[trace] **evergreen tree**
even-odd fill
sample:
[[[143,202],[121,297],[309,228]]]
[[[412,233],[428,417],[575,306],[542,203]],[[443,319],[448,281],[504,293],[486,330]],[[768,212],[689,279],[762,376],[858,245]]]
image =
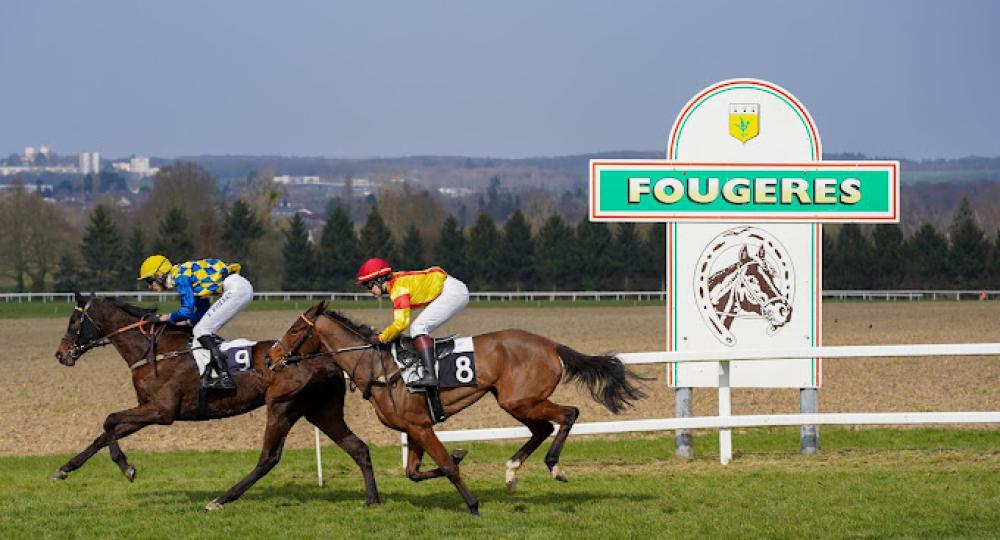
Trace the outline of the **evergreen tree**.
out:
[[[79,292],[82,286],[81,279],[81,273],[78,260],[74,255],[67,253],[61,256],[59,261],[57,270],[54,277],[56,281],[54,286],[56,292]]]
[[[654,290],[665,290],[666,284],[666,234],[667,228],[665,224],[655,223],[648,230],[645,240],[645,250],[648,260],[644,267],[648,269],[645,273],[649,282],[647,287]]]
[[[871,289],[870,271],[873,259],[872,248],[868,239],[863,233],[859,225],[855,223],[847,223],[842,226],[838,235],[835,249],[836,257],[832,264],[833,270],[833,278],[829,284],[830,289]]]
[[[136,290],[142,282],[135,279],[142,261],[151,254],[146,252],[145,240],[141,229],[138,225],[133,227],[132,232],[128,240],[125,253],[124,275],[122,281],[128,284],[124,290]]]
[[[647,258],[644,253],[644,246],[637,233],[635,223],[629,222],[618,223],[617,231],[614,237],[614,260],[618,274],[619,282],[623,290],[635,290],[635,282],[640,273],[641,266]]]
[[[364,258],[378,257],[389,261],[391,265],[396,257],[395,246],[391,233],[385,224],[377,206],[373,206],[367,216],[366,221],[361,230],[359,241],[361,252]]]
[[[428,267],[424,255],[424,247],[423,240],[414,224],[410,224],[399,250],[399,258],[398,263],[400,268],[409,269],[422,269]]]
[[[324,290],[347,291],[355,288],[354,283],[358,267],[363,263],[356,232],[344,206],[337,205],[332,207],[321,234],[318,252],[319,288]]]
[[[535,244],[534,263],[535,271],[541,286],[546,289],[552,289],[571,290],[575,285],[578,275],[572,267],[573,257],[570,247],[574,242],[573,230],[565,224],[562,218],[557,212],[548,217],[539,232]]]
[[[577,226],[577,265],[580,277],[580,289],[585,290],[602,290],[619,286],[615,279],[616,269],[614,247],[614,239],[609,224],[602,222],[592,222],[585,215]]]
[[[442,267],[450,274],[457,276],[461,279],[465,279],[466,271],[464,264],[465,256],[465,238],[462,230],[453,216],[448,216],[442,226],[439,242],[435,246],[433,263]]]
[[[874,248],[873,258],[872,277],[873,286],[878,289],[897,289],[901,287],[905,264],[904,257],[904,237],[901,227],[897,224],[875,225],[872,236]]]
[[[531,234],[530,226],[521,210],[517,209],[506,222],[504,226],[503,236],[500,247],[499,273],[503,282],[513,289],[518,291],[531,289],[534,285],[533,258],[534,243]]]
[[[153,251],[166,257],[176,264],[190,260],[193,254],[193,245],[188,228],[188,220],[180,209],[172,207],[167,213],[159,224],[158,235],[153,245]]]
[[[839,289],[834,273],[838,255],[836,251],[836,244],[828,226],[821,227],[822,232],[821,243],[822,249],[821,253],[822,261],[822,285],[824,289]]]
[[[938,232],[932,224],[924,223],[908,241],[906,252],[911,255],[907,259],[906,282],[910,287],[922,289],[933,289],[948,288],[952,286],[952,272],[948,257],[948,242],[944,235]]]
[[[950,237],[950,259],[957,281],[957,285],[962,288],[983,286],[985,279],[987,258],[990,250],[990,245],[976,219],[968,199],[963,198],[955,212],[949,231]]]
[[[289,225],[288,230],[284,231],[285,241],[283,248],[284,264],[284,277],[282,281],[282,289],[288,291],[301,291],[313,289],[314,263],[313,247],[308,240],[308,233],[304,222],[299,212],[295,214]]]
[[[121,237],[108,207],[102,204],[98,204],[92,213],[82,243],[81,249],[85,262],[84,281],[86,286],[95,289],[114,290],[122,286],[121,279],[125,262],[122,257],[123,248]]]
[[[222,229],[222,237],[223,245],[233,262],[240,262],[244,264],[250,253],[253,242],[264,234],[264,228],[254,209],[242,199],[238,199],[234,203],[225,217]]]
[[[480,290],[486,290],[497,285],[499,276],[498,271],[500,256],[498,248],[500,241],[500,236],[491,217],[485,213],[480,213],[475,223],[469,232],[469,239],[466,251],[466,268],[468,272],[467,276],[474,288]]]

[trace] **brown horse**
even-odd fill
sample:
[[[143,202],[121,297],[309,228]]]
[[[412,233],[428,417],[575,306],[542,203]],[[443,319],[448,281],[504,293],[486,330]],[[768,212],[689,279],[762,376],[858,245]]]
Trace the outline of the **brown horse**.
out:
[[[155,311],[131,306],[113,298],[85,297],[76,294],[77,305],[70,318],[67,332],[60,342],[56,357],[62,365],[73,366],[81,355],[93,348],[107,344],[113,345],[131,370],[139,406],[107,415],[101,434],[92,444],[53,473],[52,479],[63,480],[104,446],[109,446],[111,457],[129,481],[134,481],[136,472],[119,447],[118,440],[152,424],[169,425],[176,421],[197,421],[243,414],[266,404],[268,414],[262,450],[255,468],[223,495],[210,502],[205,509],[215,510],[238,498],[279,462],[286,436],[293,425],[303,416],[326,434],[354,459],[361,470],[367,495],[366,504],[380,503],[367,445],[350,430],[343,418],[345,387],[343,372],[329,361],[313,359],[276,373],[266,366],[266,353],[273,341],[258,342],[253,350],[251,371],[234,375],[235,391],[207,391],[204,410],[199,407],[199,371],[190,353],[190,328],[167,326],[146,322],[146,317]]]
[[[554,430],[552,422],[561,426],[544,460],[554,479],[566,482],[565,474],[558,463],[563,444],[579,413],[576,407],[556,404],[548,399],[562,379],[585,383],[594,399],[616,414],[633,401],[645,396],[633,383],[641,377],[628,370],[615,356],[587,356],[540,336],[521,330],[505,330],[474,337],[476,386],[443,390],[440,394],[445,414],[450,416],[473,404],[488,392],[493,394],[502,408],[529,428],[533,436],[507,461],[507,488],[512,491],[516,488],[516,471],[531,454]],[[416,482],[442,476],[449,478],[461,495],[472,514],[478,515],[478,502],[460,478],[458,464],[465,453],[449,454],[434,432],[424,396],[409,393],[402,383],[390,352],[369,346],[372,329],[352,322],[338,313],[324,311],[324,303],[307,310],[266,354],[279,367],[297,355],[308,355],[318,351],[328,352],[335,362],[366,395],[382,423],[409,436],[407,477]],[[430,471],[420,472],[420,463],[425,450],[439,467]]]

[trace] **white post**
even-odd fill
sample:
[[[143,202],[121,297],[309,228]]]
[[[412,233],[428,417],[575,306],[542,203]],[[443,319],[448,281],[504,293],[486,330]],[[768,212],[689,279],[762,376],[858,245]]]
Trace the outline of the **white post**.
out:
[[[318,485],[322,488],[324,484],[321,459],[320,433],[318,428],[314,428],[315,434],[315,439],[316,457],[317,467]]]
[[[400,434],[402,457],[402,462],[404,470],[405,470],[407,466],[408,446],[408,438],[406,432]]]
[[[731,415],[731,393],[729,384],[730,366],[728,361],[721,361],[719,365],[719,417],[726,421]],[[730,428],[722,428],[719,433],[720,441],[720,462],[725,465],[731,461],[732,455],[732,436]]]
[[[692,389],[688,387],[675,389],[675,416],[679,418],[693,417],[691,403]],[[680,458],[687,459],[693,458],[693,442],[692,435],[688,430],[678,429],[675,433],[675,455]]]

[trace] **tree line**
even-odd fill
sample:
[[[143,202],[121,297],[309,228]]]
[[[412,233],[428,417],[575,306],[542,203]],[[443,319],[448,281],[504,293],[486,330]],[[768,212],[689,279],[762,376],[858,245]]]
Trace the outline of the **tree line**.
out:
[[[72,213],[25,190],[15,189],[0,199],[0,268],[16,291],[130,290],[140,286],[135,279],[139,263],[151,253],[161,253],[176,262],[210,256],[241,264],[259,290],[357,290],[353,283],[358,265],[368,257],[383,257],[397,269],[410,270],[439,265],[477,290],[660,290],[664,287],[665,228],[662,224],[592,223],[586,218],[569,222],[558,211],[537,205],[502,207],[510,202],[492,192],[467,227],[428,192],[386,191],[364,200],[331,199],[321,226],[311,233],[302,213],[276,222],[270,218],[279,198],[266,172],[254,173],[220,191],[232,202],[220,203],[215,179],[196,165],[179,163],[161,168],[142,207],[124,210],[109,200],[99,203],[74,223]],[[991,238],[980,226],[968,200],[959,202],[946,231],[926,222],[908,236],[899,225],[844,225],[823,227],[824,288],[830,289],[923,289],[994,288],[1000,273],[1000,231]]]

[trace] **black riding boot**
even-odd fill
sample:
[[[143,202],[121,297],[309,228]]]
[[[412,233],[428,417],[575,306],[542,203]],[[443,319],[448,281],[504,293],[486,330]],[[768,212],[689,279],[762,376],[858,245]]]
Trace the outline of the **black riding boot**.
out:
[[[419,379],[410,383],[409,386],[414,387],[434,387],[438,385],[435,369],[435,360],[434,342],[432,337],[426,334],[415,337],[413,340],[414,347],[419,354],[423,368],[423,376]]]
[[[219,341],[217,336],[211,335],[204,335],[197,338],[200,345],[210,351],[211,361],[208,367],[214,370],[216,377],[210,378],[205,387],[213,389],[231,390],[236,388],[228,371],[227,361],[219,348]]]

